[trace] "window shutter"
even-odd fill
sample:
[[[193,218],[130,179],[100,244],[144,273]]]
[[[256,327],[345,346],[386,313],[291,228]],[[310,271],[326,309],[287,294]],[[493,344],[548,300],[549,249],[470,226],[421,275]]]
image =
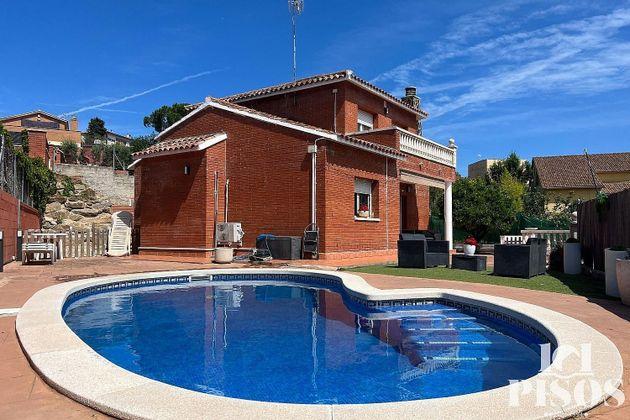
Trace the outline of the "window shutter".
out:
[[[373,129],[374,124],[373,120],[374,118],[372,114],[367,112],[360,109],[358,111],[358,123],[361,124],[368,126]]]
[[[371,194],[372,190],[372,181],[363,179],[355,179],[355,193],[364,194]]]

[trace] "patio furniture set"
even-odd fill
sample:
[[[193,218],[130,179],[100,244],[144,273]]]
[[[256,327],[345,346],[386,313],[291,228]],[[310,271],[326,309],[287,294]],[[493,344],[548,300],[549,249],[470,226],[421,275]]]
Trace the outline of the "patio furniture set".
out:
[[[547,239],[531,237],[527,240],[526,244],[512,244],[494,245],[494,274],[500,276],[529,278],[546,273]],[[403,232],[399,235],[398,246],[398,266],[404,268],[427,268],[441,266],[449,267],[449,242],[441,240],[430,233],[431,232]],[[483,255],[470,255],[454,254],[451,258],[450,268],[476,271],[485,271],[487,267],[487,257]]]

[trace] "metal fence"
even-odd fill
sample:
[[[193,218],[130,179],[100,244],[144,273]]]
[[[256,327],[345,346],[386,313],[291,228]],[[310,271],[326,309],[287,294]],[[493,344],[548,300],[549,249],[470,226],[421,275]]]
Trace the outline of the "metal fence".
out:
[[[17,160],[17,156],[14,149],[11,145],[10,137],[0,136],[0,189],[12,195],[28,205],[33,206],[33,201],[31,195],[31,189],[24,172],[19,166]]]

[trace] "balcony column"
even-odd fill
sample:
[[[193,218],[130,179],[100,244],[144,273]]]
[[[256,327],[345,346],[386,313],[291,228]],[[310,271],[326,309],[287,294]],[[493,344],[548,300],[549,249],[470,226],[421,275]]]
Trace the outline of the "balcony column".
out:
[[[445,237],[444,239],[449,241],[449,249],[453,249],[453,229],[452,206],[452,181],[445,181],[444,202],[444,233]]]

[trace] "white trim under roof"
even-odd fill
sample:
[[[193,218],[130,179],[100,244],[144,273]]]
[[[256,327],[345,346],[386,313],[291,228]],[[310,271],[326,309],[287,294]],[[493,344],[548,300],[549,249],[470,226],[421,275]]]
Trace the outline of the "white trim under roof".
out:
[[[294,124],[287,120],[268,117],[257,112],[251,112],[237,108],[214,101],[210,98],[206,98],[206,105],[240,115],[245,116],[276,125],[281,126],[332,140],[336,140],[338,136],[331,132],[316,129],[298,124]]]
[[[192,116],[200,112],[208,107],[219,109],[235,114],[251,118],[268,123],[292,129],[333,141],[342,144],[384,156],[400,160],[404,160],[404,158],[394,153],[391,153],[384,150],[377,150],[371,147],[362,145],[354,142],[334,133],[316,128],[293,123],[287,119],[274,118],[267,116],[255,111],[249,111],[245,108],[238,105],[230,106],[214,100],[209,96],[205,102],[192,112],[159,134],[156,138],[166,133]],[[381,145],[375,144],[377,147]]]
[[[205,102],[201,104],[201,105],[191,112],[155,136],[155,139],[159,139],[161,137],[165,134],[171,131],[185,121],[198,113],[204,109],[208,106],[208,102]]]

